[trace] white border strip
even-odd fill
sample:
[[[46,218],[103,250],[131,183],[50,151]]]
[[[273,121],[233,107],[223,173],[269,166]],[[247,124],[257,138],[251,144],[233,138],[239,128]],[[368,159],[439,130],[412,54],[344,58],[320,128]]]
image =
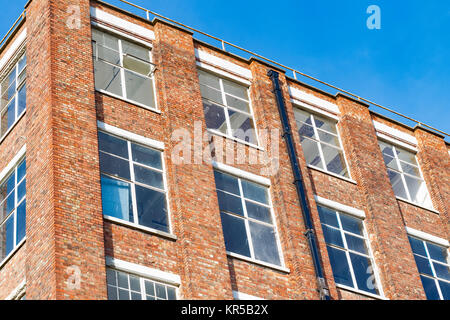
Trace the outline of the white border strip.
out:
[[[265,300],[265,299],[255,296],[243,293],[242,293],[238,291],[233,290],[233,298],[237,300]]]
[[[417,152],[416,147],[418,143],[416,138],[412,135],[406,133],[394,128],[388,126],[383,123],[373,120],[373,124],[375,128],[377,135],[381,138],[387,140],[400,146]]]
[[[26,285],[26,280],[24,279],[5,299],[6,300],[14,300],[18,298],[18,297],[24,293]]]
[[[212,160],[212,164],[214,168],[224,172],[244,179],[249,180],[262,185],[270,187],[271,183],[270,179],[259,176],[227,165],[213,161]]]
[[[106,266],[122,271],[135,274],[149,279],[157,281],[176,286],[181,286],[181,280],[180,276],[170,273],[162,271],[157,269],[146,267],[136,264],[132,263],[106,256]]]
[[[100,121],[97,121],[98,129],[118,136],[147,146],[163,151],[166,145],[162,142],[141,136],[119,128],[109,125]]]
[[[308,111],[322,115],[333,119],[337,121],[339,121],[339,117],[336,115],[323,109],[320,109],[304,102],[293,98],[291,98],[291,102],[295,105],[293,106],[301,109],[305,109]]]
[[[405,227],[408,234],[427,241],[446,247],[450,247],[450,244],[448,240],[435,236],[409,227]]]
[[[5,53],[0,60],[0,70],[3,69],[16,52],[17,50],[22,44],[25,40],[27,35],[27,29],[24,29],[17,37]]]
[[[314,197],[317,203],[331,208],[336,210],[337,211],[351,215],[361,219],[365,219],[366,217],[365,212],[362,210],[339,203],[316,195],[314,195]]]
[[[8,164],[0,173],[0,182],[9,174],[25,154],[26,152],[26,145],[24,145],[19,151]]]
[[[340,113],[339,109],[337,105],[320,98],[291,86],[288,87],[290,95],[293,99],[302,101],[312,105],[319,108],[324,109],[336,115],[339,115]]]
[[[252,78],[252,74],[250,70],[233,63],[226,60],[213,55],[205,51],[200,50],[196,48],[195,51],[195,55],[198,60],[197,65],[208,69],[212,69],[216,72],[239,81],[249,82]],[[235,74],[234,76],[222,70],[218,69],[219,68],[222,68],[228,71]],[[214,68],[214,66],[218,67],[218,68]],[[236,76],[244,78],[242,79]]]
[[[90,10],[91,17],[104,22],[129,31],[135,34],[146,38],[151,40],[155,40],[155,35],[153,31],[136,24],[130,22],[126,20],[122,19],[104,11],[94,7],[91,7]],[[117,32],[117,30],[114,31]]]

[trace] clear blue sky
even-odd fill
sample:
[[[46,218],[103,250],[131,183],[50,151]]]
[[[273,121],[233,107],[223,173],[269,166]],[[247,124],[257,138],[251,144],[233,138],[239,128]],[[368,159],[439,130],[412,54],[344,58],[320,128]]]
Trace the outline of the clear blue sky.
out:
[[[450,1],[446,0],[338,0],[297,0],[293,1],[239,0],[218,1],[206,0],[130,0],[132,2],[219,37],[348,90],[450,133]],[[21,11],[27,0],[3,1],[0,16],[0,33],[4,34]],[[366,27],[367,7],[374,4],[381,8],[381,30],[370,30]],[[118,0],[107,0],[116,5]]]

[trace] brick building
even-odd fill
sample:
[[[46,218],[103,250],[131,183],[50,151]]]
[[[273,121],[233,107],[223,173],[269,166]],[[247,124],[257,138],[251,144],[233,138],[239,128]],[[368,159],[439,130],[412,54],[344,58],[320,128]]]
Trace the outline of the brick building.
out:
[[[26,5],[26,14],[0,49],[1,112],[0,135],[0,299],[295,299],[318,299],[327,295],[332,299],[450,299],[450,284],[448,251],[450,200],[450,146],[441,134],[422,126],[410,127],[369,110],[369,105],[340,93],[333,95],[291,78],[283,70],[260,59],[245,59],[195,39],[189,30],[160,19],[147,20],[100,1],[32,0]],[[295,182],[304,187],[298,192]],[[284,120],[279,110],[287,112]]]

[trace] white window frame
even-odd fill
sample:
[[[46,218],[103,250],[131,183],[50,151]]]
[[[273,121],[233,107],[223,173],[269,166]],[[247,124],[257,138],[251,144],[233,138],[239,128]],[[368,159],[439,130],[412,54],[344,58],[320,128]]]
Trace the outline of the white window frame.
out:
[[[233,290],[232,292],[233,294],[233,298],[236,300],[265,300],[265,299],[255,296],[243,293],[242,292]]]
[[[377,266],[365,224],[365,220],[366,216],[364,211],[353,207],[349,206],[315,195],[314,197],[318,205],[329,208],[337,213],[339,228],[327,225],[328,226],[340,232],[343,241],[346,257],[354,287],[335,283],[336,287],[337,287],[371,297],[384,300],[386,299],[382,285],[379,270]],[[368,258],[371,264],[377,287],[379,294],[375,294],[359,289],[357,283],[353,268],[349,254],[350,251],[356,253],[354,254],[362,255]],[[363,236],[348,232],[343,229],[340,217],[341,213],[360,220],[362,224],[363,232]],[[346,240],[344,233],[348,233],[353,236],[363,239],[367,247],[368,253],[365,255],[359,252],[349,249]],[[327,243],[326,245],[336,247],[336,245]],[[342,248],[337,246],[338,249],[342,251]]]
[[[385,163],[386,171],[391,170],[397,173],[401,176],[402,183],[406,193],[407,199],[397,195],[394,193],[396,198],[422,208],[435,212],[437,212],[434,207],[428,187],[426,182],[423,176],[422,170],[418,161],[417,153],[410,149],[405,148],[396,144],[391,141],[384,139],[379,138],[379,142],[380,141],[392,147],[393,147],[393,151],[395,162],[399,170],[397,170],[387,166],[387,164],[383,161]],[[430,201],[431,207],[426,206],[418,203],[412,200],[408,186],[404,175],[408,175],[407,176],[417,180],[421,180],[424,184],[426,191]],[[420,177],[415,176],[404,172],[399,158],[396,151],[398,147],[399,148],[405,150],[406,152],[413,153],[416,164],[412,164],[417,167],[419,171]],[[410,165],[411,164],[403,160],[406,164]],[[381,147],[379,152],[382,152]]]
[[[141,40],[102,25],[98,23],[92,23],[93,29],[97,29],[102,32],[110,34],[118,39],[118,43],[120,59],[120,65],[115,65],[107,61],[102,61],[108,64],[116,67],[120,69],[120,76],[122,91],[122,96],[102,89],[94,89],[99,92],[149,110],[157,113],[161,113],[158,106],[158,102],[154,72],[157,69],[153,62],[152,48],[153,49],[152,44],[145,42]],[[136,44],[149,50],[149,64],[153,66],[153,69],[150,76],[145,76],[134,71],[123,67],[123,62],[122,39]],[[137,74],[140,76],[149,78],[151,80],[154,99],[154,107],[150,106],[144,104],[128,98],[126,92],[125,73],[125,69],[130,72]],[[93,55],[97,58],[92,58],[98,60],[98,54],[93,51]],[[97,46],[95,41],[92,38],[91,42]]]
[[[240,195],[239,196],[243,209],[244,216],[240,216],[232,213],[225,213],[243,220],[246,230],[246,234],[249,245],[250,257],[235,253],[230,251],[226,251],[227,255],[243,260],[267,267],[288,273],[291,271],[286,268],[278,228],[271,197],[271,191],[270,180],[224,164],[213,162],[213,166],[214,170],[230,175],[238,179],[238,183]],[[253,243],[250,232],[249,221],[253,221],[260,224],[273,228],[277,248],[280,261],[280,265],[274,264],[259,260],[255,258]],[[244,197],[242,186],[242,179],[259,185],[267,189],[268,199],[268,204],[263,204]],[[248,201],[269,208],[273,224],[267,223],[248,217],[245,201]],[[221,190],[221,192],[228,193],[228,192]]]
[[[143,184],[145,187],[165,194],[167,210],[168,232],[163,231],[141,225],[138,222],[137,204],[136,199],[135,188],[131,188],[131,192],[133,208],[133,222],[126,221],[118,218],[103,214],[104,219],[130,227],[138,229],[167,238],[174,240],[178,239],[173,233],[170,207],[169,188],[166,176],[167,172],[164,153],[164,143],[135,134],[119,128],[117,128],[99,121],[97,121],[98,127],[98,131],[114,136],[126,141],[127,143],[129,157],[131,157],[131,143],[139,144],[147,148],[153,149],[159,152],[161,156],[162,170],[157,168],[149,167],[153,170],[162,173],[164,190]],[[127,159],[114,155],[114,156],[129,162],[130,178],[130,182],[120,177],[112,176],[104,173],[100,173],[108,177],[131,184],[143,185],[140,183],[135,181],[134,174],[133,160],[131,158]],[[140,164],[141,165],[147,168],[147,166]]]
[[[337,134],[321,129],[319,129],[338,138],[339,145],[338,147],[329,143],[320,140],[320,139],[314,118],[310,126],[313,126],[314,134],[318,139],[307,137],[304,138],[314,141],[318,145],[319,155],[323,164],[324,164],[324,169],[311,164],[307,164],[307,166],[314,169],[353,183],[357,183],[352,179],[350,168],[347,159],[346,153],[343,147],[340,130],[337,124],[339,121],[337,117],[332,117],[324,113],[320,113],[316,111],[312,110],[303,104],[299,104],[294,102],[294,114],[296,108],[306,113],[310,114],[313,118],[317,115],[324,118],[329,121],[334,123],[336,130]],[[346,176],[333,172],[329,171],[326,165],[324,154],[322,148],[322,143],[328,146],[338,150],[342,152],[344,160],[344,163],[348,176]],[[297,133],[301,139],[300,133],[299,135],[298,131],[299,129],[297,120],[296,119]]]
[[[207,128],[207,131],[212,133],[240,143],[251,146],[261,150],[259,136],[257,126],[252,105],[252,101],[250,91],[250,87],[247,83],[231,77],[227,77],[226,75],[218,73],[210,69],[202,67],[198,67],[198,70],[213,75],[219,79],[220,91],[222,99],[222,103],[217,102],[209,99],[202,96],[202,101],[205,100],[218,105],[224,109],[225,118],[227,127],[227,132],[223,133],[215,129]],[[250,118],[253,122],[256,144],[249,142],[233,136],[229,116],[228,109],[230,109],[233,111],[244,114]],[[248,101],[241,98],[225,92],[223,84],[223,80],[233,82],[246,88],[246,92],[248,97]],[[248,102],[249,106],[250,113],[231,107],[226,104],[226,94],[241,101]],[[217,89],[209,86],[205,84],[199,83],[200,87],[202,85],[217,91]]]

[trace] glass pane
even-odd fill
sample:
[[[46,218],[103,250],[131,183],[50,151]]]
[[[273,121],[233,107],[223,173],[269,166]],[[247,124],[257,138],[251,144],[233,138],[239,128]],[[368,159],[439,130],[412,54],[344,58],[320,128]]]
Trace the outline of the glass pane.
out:
[[[302,142],[302,146],[304,155],[306,159],[307,164],[312,165],[318,167],[322,169],[324,168],[323,166],[318,147],[318,143],[309,139],[305,138]]]
[[[117,66],[120,66],[120,55],[118,51],[116,50],[111,49],[100,44],[97,44],[97,45],[93,47],[94,53],[94,57],[95,61],[102,60],[103,60]]]
[[[167,299],[166,293],[166,289],[164,285],[157,283],[155,283],[155,285],[156,297],[160,299]]]
[[[118,43],[118,39],[112,35],[108,33],[106,33],[100,30],[92,28],[92,36],[93,40],[102,45],[107,47],[118,51],[119,50]]]
[[[276,265],[280,265],[280,259],[277,244],[274,228],[250,221],[249,224],[254,252],[256,259]]]
[[[149,169],[143,167],[139,165],[135,164],[134,166],[135,176],[135,180],[138,182],[146,184],[150,186],[164,190],[164,186],[163,177],[162,173]]]
[[[240,195],[238,180],[238,179],[232,176],[218,171],[214,171],[214,173],[216,188],[225,191],[238,195]]]
[[[131,294],[131,300],[142,300],[142,296],[141,293],[135,292],[132,291]]]
[[[131,187],[129,183],[124,182],[111,178],[102,175],[101,179],[102,199],[102,206],[103,214],[109,216],[115,217],[127,221],[132,222],[134,221],[133,216],[132,204],[131,191]]]
[[[321,144],[325,162],[328,171],[344,176],[348,176],[343,153],[341,150],[334,148],[324,144]]]
[[[6,239],[6,247],[5,245],[6,251],[6,256],[10,253],[11,253],[15,246],[14,241],[14,215],[11,215],[8,219],[5,224],[5,233],[1,232],[0,234],[4,235]]]
[[[361,220],[342,214],[340,214],[340,218],[343,229],[346,231],[363,236],[363,231],[362,233],[363,228]]]
[[[220,90],[220,85],[219,78],[216,76],[212,74],[205,72],[201,70],[198,70],[199,80],[201,84],[204,84],[217,89],[218,90]]]
[[[227,95],[226,94],[226,98],[227,106],[229,106],[245,112],[250,113],[249,103],[240,99]]]
[[[117,292],[117,288],[115,287],[113,287],[109,285],[107,287],[108,300],[118,300]]]
[[[402,161],[400,161],[401,166],[403,171],[404,172],[411,175],[415,176],[419,178],[421,178],[420,172],[418,167],[408,164]]]
[[[161,152],[148,148],[132,143],[131,145],[133,160],[134,161],[148,166],[162,170],[162,161]]]
[[[128,276],[126,273],[121,272],[117,272],[118,282],[118,286],[122,288],[129,289]]]
[[[1,115],[1,135],[3,136],[10,127],[14,124],[15,120],[15,98],[13,98],[9,104],[3,111]]]
[[[203,100],[204,113],[206,125],[208,129],[212,129],[217,130],[223,133],[223,134],[227,134],[227,127],[225,113],[224,108],[205,100]]]
[[[152,68],[151,64],[131,56],[127,55],[123,57],[123,67],[127,69],[135,72],[147,77],[151,77],[151,74]]]
[[[395,158],[385,154],[383,154],[383,158],[386,165],[386,166],[395,170],[400,171],[399,166],[398,168],[397,160]]]
[[[326,132],[318,129],[318,133],[320,141],[325,142],[329,144],[333,145],[337,147],[340,147],[340,143],[338,138],[337,136]]]
[[[95,85],[96,90],[104,90],[119,96],[123,96],[120,69],[120,68],[111,65],[99,60],[94,60]]]
[[[306,124],[312,125],[311,115],[308,113],[300,109],[296,108],[295,110],[294,108],[294,113],[296,121],[299,122],[308,123]]]
[[[16,225],[16,242],[17,246],[24,238],[26,233],[26,201],[24,201],[18,206],[16,214],[17,215],[16,220],[17,218]]]
[[[407,162],[416,166],[417,166],[417,162],[414,154],[410,152],[397,147],[396,146],[397,153],[400,160]]]
[[[130,171],[129,162],[120,158],[107,154],[100,152],[99,156],[100,162],[100,168],[102,173],[107,173],[114,176],[121,177],[125,179],[130,180]]]
[[[381,141],[379,141],[379,145],[381,150],[383,154],[383,155],[387,155],[391,157],[394,157],[394,154],[392,146],[385,143]]]
[[[267,188],[263,187],[251,182],[245,180],[241,180],[242,184],[243,191],[244,197],[261,203],[268,204],[268,199]]]
[[[302,141],[305,139],[302,137],[308,137],[316,139],[318,138],[315,135],[314,128],[311,126],[304,123],[300,123],[299,121],[298,125],[299,129],[298,132],[300,136],[300,140]]]
[[[337,219],[336,212],[330,209],[318,205],[317,207],[318,209],[320,219],[322,223],[339,228],[338,220]]]
[[[20,184],[17,189],[17,201],[20,202],[26,194],[26,179],[24,179]]]
[[[212,88],[208,87],[204,85],[200,85],[201,93],[202,97],[206,99],[211,100],[218,103],[223,104],[224,104],[222,94],[221,92]]]
[[[347,244],[349,249],[352,250],[357,251],[363,254],[367,254],[367,249],[365,244],[365,240],[361,238],[347,234],[345,234]]]
[[[314,120],[314,121],[317,127],[318,128],[328,132],[330,132],[334,134],[337,134],[335,122],[332,121],[321,117],[316,115],[313,116]]]
[[[107,283],[108,285],[117,286],[116,276],[116,272],[115,271],[110,269],[106,269],[107,279]]]
[[[134,291],[140,292],[141,290],[140,286],[140,282],[139,278],[136,277],[131,275],[129,276],[130,284],[130,289]]]
[[[401,176],[399,173],[393,171],[388,169],[388,175],[390,179],[391,184],[393,188],[394,192],[395,195],[404,199],[408,199]]]
[[[136,185],[136,198],[139,224],[147,227],[159,230],[165,232],[169,232],[167,213],[166,198],[165,194],[160,192],[149,189]]]
[[[411,245],[413,253],[421,255],[425,257],[427,256],[424,245],[424,242],[415,238],[408,236],[409,241]]]
[[[130,295],[128,290],[119,289],[119,300],[130,300]]]
[[[412,201],[419,204],[430,207],[431,205],[431,201],[430,203],[428,192],[425,184],[424,181],[413,178],[405,175],[405,179],[407,187],[411,197],[411,201]]]
[[[125,74],[126,96],[127,98],[147,106],[154,107],[155,104],[154,97],[152,81],[150,78],[139,75],[125,70]]]
[[[145,281],[145,286],[146,294],[148,295],[155,296],[154,283],[154,282],[146,280]]]
[[[369,260],[365,257],[356,254],[350,253],[350,257],[356,280],[359,289],[370,293],[377,294],[375,279],[373,272],[373,269],[371,265]]]
[[[17,169],[17,173],[18,177],[17,176],[17,181],[21,181],[24,176],[25,176],[26,172],[26,160],[24,159],[19,165]]]
[[[26,108],[26,84],[20,88],[20,89],[18,93],[18,108],[17,115],[20,116]]]
[[[270,210],[268,207],[261,206],[254,203],[252,203],[248,201],[246,201],[246,206],[247,212],[249,217],[252,218],[265,222],[270,223],[272,223],[271,215]]]
[[[176,290],[174,288],[168,287],[167,288],[167,300],[176,300]]]
[[[0,202],[1,202],[14,190],[15,186],[15,172],[13,172],[0,186]]]
[[[442,247],[428,242],[426,244],[431,258],[438,261],[445,263],[448,263],[447,258],[447,248]]]
[[[440,297],[437,289],[435,280],[424,276],[420,276],[422,281],[423,287],[426,294],[427,299],[430,300],[440,300]]]
[[[107,134],[100,131],[98,132],[99,144],[99,149],[106,152],[117,155],[124,158],[128,159],[128,151],[127,142],[124,140],[120,139],[108,134]]]
[[[233,111],[228,109],[230,121],[230,124],[232,131],[234,137],[245,141],[253,144],[257,144],[256,134],[253,122],[253,119],[242,113]]]
[[[439,281],[439,284],[444,301],[445,300],[450,300],[450,283],[442,281]]]
[[[239,215],[244,216],[244,212],[243,211],[241,198],[231,195],[218,190],[217,193],[219,205],[220,210],[222,211],[231,212]]]
[[[433,264],[436,274],[437,277],[441,279],[444,279],[450,281],[450,277],[449,266],[434,262]]]
[[[26,66],[27,62],[27,58],[25,54],[20,58],[20,59],[18,63],[18,68],[20,73]]]
[[[225,213],[221,213],[221,219],[226,249],[227,251],[231,252],[245,256],[250,257],[250,253],[244,220],[227,214]]]
[[[325,239],[327,244],[333,244],[342,247],[344,247],[343,241],[342,239],[341,232],[338,230],[330,227],[326,225],[322,224],[322,228]]]
[[[414,256],[419,272],[419,273],[426,274],[432,276],[433,276],[433,273],[430,264],[429,260],[420,256],[414,254]]]
[[[351,287],[354,287],[353,284],[347,259],[345,252],[336,248],[331,247],[327,246],[328,253],[335,281],[337,283]]]
[[[122,39],[121,41],[122,43],[122,52],[129,55],[133,56],[145,61],[150,62],[150,52],[148,48],[139,45]]]
[[[16,68],[13,68],[10,72],[7,77],[5,77],[1,84],[2,102],[2,106],[8,102],[14,95],[16,90]]]
[[[146,299],[147,300],[155,300],[157,299],[153,296],[148,296],[147,294]]]
[[[244,86],[234,82],[224,79],[223,80],[224,91],[237,97],[244,99],[244,100],[248,100],[247,89],[248,88]]]

